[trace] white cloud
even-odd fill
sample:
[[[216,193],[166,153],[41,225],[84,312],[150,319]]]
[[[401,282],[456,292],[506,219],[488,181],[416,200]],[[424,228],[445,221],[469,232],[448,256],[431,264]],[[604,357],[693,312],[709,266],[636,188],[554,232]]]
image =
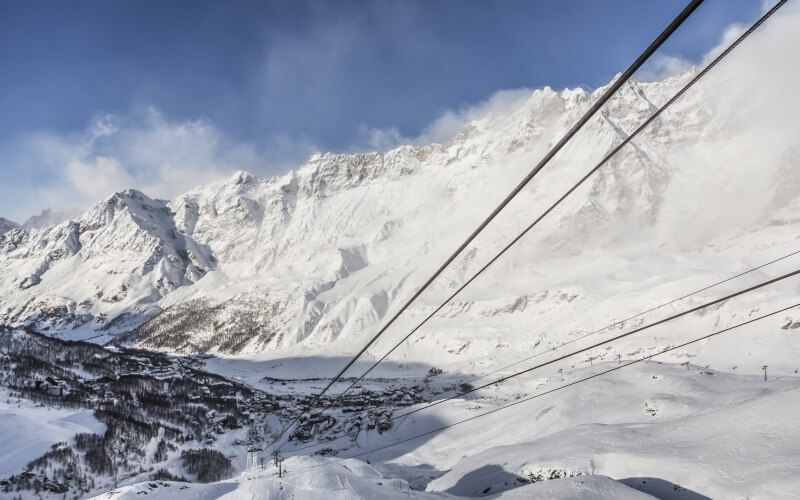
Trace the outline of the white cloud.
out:
[[[730,231],[732,235],[767,215],[792,219],[792,211],[800,210],[797,193],[800,186],[800,143],[797,132],[796,117],[800,112],[800,102],[797,91],[800,86],[800,66],[793,64],[800,41],[797,27],[800,22],[800,8],[791,2],[748,38],[706,77],[692,92],[702,92],[704,111],[722,117],[710,123],[704,140],[696,146],[665,153],[676,159],[675,164],[694,166],[679,170],[664,195],[662,219],[672,239],[682,244],[695,245],[705,243],[710,237]],[[720,43],[705,56],[705,60],[715,57],[741,34],[743,27],[731,26],[726,31]]]
[[[11,148],[6,147],[0,153],[0,161],[24,166],[14,171],[10,169],[5,178],[9,185],[17,184],[14,199],[2,204],[6,214],[21,221],[47,207],[57,210],[71,210],[75,207],[86,208],[117,191],[129,188],[139,189],[152,197],[169,199],[198,185],[224,179],[237,170],[245,170],[264,175],[296,165],[299,160],[317,151],[309,141],[283,136],[268,138],[261,149],[233,141],[220,132],[207,120],[172,121],[153,107],[129,116],[106,115],[97,119],[80,133],[60,134],[41,132],[24,137]],[[36,176],[43,181],[27,184],[21,180],[26,175],[26,170],[36,170]]]
[[[669,55],[657,55],[645,65],[635,77],[637,80],[647,82],[655,82],[660,81],[683,72],[695,66],[693,62],[677,56]]]
[[[110,193],[115,192],[135,184],[135,180],[125,171],[117,159],[99,156],[86,161],[72,159],[65,167],[65,177],[69,184],[80,197],[92,200],[98,200],[106,196]]]
[[[375,151],[387,151],[403,144],[416,144],[415,140],[402,135],[397,128],[379,129],[381,128],[369,128],[363,125],[358,130],[359,144],[354,147],[355,150],[367,149]]]
[[[503,116],[519,109],[530,96],[533,90],[525,88],[502,90],[493,93],[489,98],[476,104],[462,106],[457,110],[447,110],[413,137],[404,136],[395,128],[384,129],[363,127],[359,130],[359,139],[352,149],[356,150],[369,149],[381,151],[386,151],[404,144],[419,145],[445,142],[455,136],[463,126],[472,121],[481,119],[490,115]]]
[[[732,43],[745,32],[747,26],[739,23],[735,23],[726,27],[720,40],[717,45],[716,45],[705,54],[702,59],[702,64],[706,65],[719,55]]]
[[[656,82],[681,73],[695,66],[705,66],[718,56],[748,28],[748,25],[740,23],[734,23],[727,26],[723,32],[717,44],[709,50],[697,61],[690,60],[679,56],[668,54],[656,54],[635,76],[636,79],[647,82]]]

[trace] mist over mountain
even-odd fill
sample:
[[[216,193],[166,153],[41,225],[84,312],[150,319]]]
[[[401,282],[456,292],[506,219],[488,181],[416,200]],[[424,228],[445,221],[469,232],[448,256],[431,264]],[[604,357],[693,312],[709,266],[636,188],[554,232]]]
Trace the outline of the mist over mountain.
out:
[[[49,227],[9,230],[0,240],[2,302],[0,321],[11,326],[27,325],[65,338],[110,340],[122,332],[127,343],[187,353],[218,352],[245,354],[300,345],[310,349],[333,342],[358,343],[409,296],[446,254],[602,92],[535,90],[512,111],[471,121],[447,143],[424,146],[403,146],[386,153],[316,155],[303,166],[280,177],[261,179],[242,171],[225,182],[200,187],[170,200],[155,200],[136,190],[118,192],[79,216]],[[525,302],[541,293],[571,290],[588,310],[596,302],[586,278],[578,285],[570,270],[598,252],[611,259],[605,275],[623,286],[628,280],[615,278],[643,265],[673,270],[682,258],[720,258],[706,270],[715,273],[719,262],[735,262],[766,243],[779,249],[789,245],[798,210],[797,140],[776,124],[762,123],[764,114],[740,104],[749,90],[741,81],[731,92],[711,92],[734,77],[734,71],[721,72],[686,95],[599,172],[460,299],[470,305]],[[465,253],[412,314],[420,314],[478,267],[693,76],[693,70],[657,83],[630,82]],[[757,157],[743,152],[774,127],[771,148]],[[748,175],[757,164],[757,181]]]
[[[49,208],[45,208],[40,214],[29,217],[22,225],[23,228],[27,230],[38,229],[56,225],[72,218],[78,217],[82,212],[78,209],[73,209],[65,212],[55,211]]]

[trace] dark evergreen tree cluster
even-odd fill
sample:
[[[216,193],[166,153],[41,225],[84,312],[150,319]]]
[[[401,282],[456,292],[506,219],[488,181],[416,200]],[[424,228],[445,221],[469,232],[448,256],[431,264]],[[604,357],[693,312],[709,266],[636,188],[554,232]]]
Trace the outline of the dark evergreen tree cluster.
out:
[[[231,477],[234,472],[233,466],[228,458],[218,451],[207,448],[193,450],[186,450],[181,453],[184,467],[189,474],[195,474],[198,482],[205,483],[219,481]]]
[[[181,475],[174,474],[163,468],[160,468],[154,472],[150,475],[150,479],[156,481],[169,481],[186,482],[190,482],[187,478]]]
[[[77,494],[95,486],[94,479],[100,476],[120,478],[147,472],[141,464],[163,463],[175,456],[179,447],[215,441],[217,433],[251,424],[251,418],[240,410],[239,400],[253,398],[253,391],[240,383],[196,369],[192,364],[179,362],[163,354],[133,349],[120,348],[112,350],[91,343],[62,341],[30,331],[0,329],[0,386],[10,394],[10,398],[23,399],[55,408],[80,408],[93,410],[94,417],[107,427],[103,434],[83,433],[75,435],[74,442],[59,444],[15,475],[0,481],[0,489],[5,492],[29,490],[54,492],[71,490]],[[234,469],[226,456],[207,448],[181,455],[199,481],[211,481],[232,475]],[[146,453],[155,439],[155,452],[149,457]],[[167,480],[166,470],[155,474]]]
[[[63,494],[70,492],[77,496],[89,492],[95,487],[94,478],[90,475],[85,473],[82,469],[79,455],[65,442],[55,444],[43,455],[27,464],[24,471],[0,481],[0,491],[7,493],[31,490],[38,495],[44,493]]]
[[[279,331],[277,326],[270,323],[269,318],[279,314],[281,306],[273,303],[266,311],[262,308],[258,311],[243,308],[235,316],[227,318],[223,324],[218,318],[225,310],[224,305],[210,303],[204,299],[196,299],[172,306],[130,332],[118,337],[118,343],[124,344],[137,342],[146,347],[179,351],[190,345],[195,352],[206,352],[215,347],[221,352],[238,353],[249,343],[255,339],[262,346],[270,342]],[[205,343],[198,343],[194,336],[196,331],[212,330],[213,334]]]

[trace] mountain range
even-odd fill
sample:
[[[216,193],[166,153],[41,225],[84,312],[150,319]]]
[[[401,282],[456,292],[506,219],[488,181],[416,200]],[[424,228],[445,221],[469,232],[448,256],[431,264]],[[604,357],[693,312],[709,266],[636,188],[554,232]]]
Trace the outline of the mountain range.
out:
[[[764,284],[800,268],[800,141],[794,120],[800,111],[793,57],[795,23],[778,17],[768,39],[757,33],[563,201],[533,229],[346,395],[344,390],[640,125],[698,73],[694,68],[656,82],[628,82],[338,382],[311,412],[307,408],[326,381],[392,316],[606,89],[538,89],[467,123],[446,143],[398,147],[385,152],[316,154],[296,170],[264,179],[244,171],[163,201],[132,188],[113,194],[79,214],[46,211],[20,225],[0,218],[0,424],[14,451],[0,455],[0,491],[55,498],[67,494],[108,498],[271,495],[276,490],[307,497],[388,498],[418,497],[687,498],[796,498],[800,352],[800,287],[795,276]],[[286,458],[289,475],[276,478],[274,465],[253,469],[249,450],[274,441]],[[720,299],[748,287],[758,287],[742,296]],[[290,433],[280,430],[298,417]]]
[[[472,121],[447,143],[402,147],[383,153],[315,155],[299,169],[265,180],[241,171],[225,181],[200,187],[169,200],[156,200],[133,188],[114,194],[78,216],[48,227],[26,229],[5,221],[0,243],[0,322],[9,326],[26,326],[64,338],[109,341],[117,337],[146,347],[187,353],[210,352],[249,354],[298,345],[311,349],[334,342],[359,343],[413,292],[415,288],[603,91],[566,90],[559,92],[546,88],[532,92],[514,111]],[[705,260],[691,274],[712,273],[742,265],[746,255],[768,247],[789,248],[798,219],[798,141],[785,140],[767,155],[778,162],[759,166],[758,192],[753,193],[746,162],[727,163],[753,131],[752,121],[729,103],[742,97],[736,92],[719,97],[702,84],[684,97],[603,168],[471,288],[445,315],[500,316],[495,325],[539,301],[539,310],[560,309],[562,301],[578,299],[585,311],[608,299],[593,289],[592,279],[611,278],[621,292],[631,281],[674,268],[671,279],[680,279],[682,259]],[[690,71],[657,83],[628,82],[610,103],[474,243],[412,311],[411,319],[422,314],[466,278],[693,76]],[[588,276],[578,282],[573,269],[585,268],[587,259],[595,261]],[[622,255],[598,267],[595,253]],[[706,204],[709,193],[718,193],[716,204]],[[709,153],[720,147],[730,150],[717,155]]]

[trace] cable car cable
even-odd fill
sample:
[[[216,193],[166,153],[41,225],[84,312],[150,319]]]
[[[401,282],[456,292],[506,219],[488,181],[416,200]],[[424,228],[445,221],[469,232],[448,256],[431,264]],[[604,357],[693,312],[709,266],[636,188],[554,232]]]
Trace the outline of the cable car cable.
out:
[[[645,356],[626,363],[617,365],[612,368],[596,373],[544,392],[533,395],[469,418],[465,419],[398,441],[376,448],[358,453],[349,457],[326,463],[315,465],[287,475],[299,475],[309,470],[331,465],[393,447],[460,425],[538,398],[588,381],[664,354],[708,339],[773,316],[800,306],[800,302],[792,305],[712,333],[681,344],[663,349],[656,353]]]
[[[409,415],[451,400],[506,381],[524,374],[555,363],[637,333],[709,307],[726,301],[739,296],[800,274],[799,269],[780,276],[703,304],[624,333],[542,363],[500,378],[492,382],[484,384],[431,403],[421,408],[412,410],[397,417]]]
[[[639,313],[585,334],[536,354],[500,368],[464,382],[464,383],[469,384],[537,357],[550,352],[554,351],[590,336],[612,328],[619,325],[624,325],[624,323],[682,300],[730,281],[761,269],[770,265],[786,259],[795,255],[800,254],[800,250],[798,250],[743,272],[707,286]]]
[[[576,190],[590,177],[603,166],[625,146],[702,78],[783,5],[788,0],[781,0],[732,43],[689,82],[630,135],[617,146],[602,160],[526,228],[513,239],[506,246],[445,300],[387,352],[375,362],[354,382],[341,393],[339,397],[345,394],[415,333],[455,297],[503,255],[514,245]]]
[[[522,180],[458,247],[420,288],[399,309],[380,329],[331,380],[320,393],[315,396],[308,406],[313,407],[319,400],[333,385],[395,321],[434,281],[452,262],[544,167],[624,84],[689,17],[705,0],[691,0],[686,6],[675,18],[618,78],[613,82],[590,108]],[[284,428],[269,446],[273,446],[300,417],[300,415]]]
[[[390,417],[388,421],[394,421],[404,417],[430,408],[480,390],[502,383],[519,376],[558,362],[615,341],[663,324],[679,318],[762,288],[800,274],[800,269],[796,270],[737,291],[722,297],[691,308],[681,312],[603,341],[520,371],[485,384],[427,404],[421,407]],[[353,433],[349,433],[330,440],[339,439]]]

